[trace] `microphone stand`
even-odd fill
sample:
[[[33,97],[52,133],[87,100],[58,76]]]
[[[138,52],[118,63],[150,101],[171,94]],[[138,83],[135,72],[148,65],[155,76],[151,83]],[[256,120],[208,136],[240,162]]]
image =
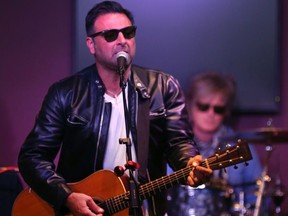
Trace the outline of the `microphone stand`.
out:
[[[129,171],[129,179],[130,193],[129,202],[130,206],[129,211],[129,215],[136,216],[142,215],[139,196],[139,190],[138,185],[139,185],[136,179],[135,179],[133,171],[137,168],[136,163],[133,163],[132,158],[131,147],[131,142],[129,137],[131,125],[131,117],[129,114],[126,98],[126,94],[125,89],[127,83],[125,83],[124,78],[125,67],[120,67],[119,66],[118,71],[120,75],[120,86],[122,89],[123,100],[124,112],[125,121],[126,133],[126,138],[120,138],[119,141],[120,144],[126,144],[127,162],[126,167]],[[130,165],[133,164],[135,165]]]

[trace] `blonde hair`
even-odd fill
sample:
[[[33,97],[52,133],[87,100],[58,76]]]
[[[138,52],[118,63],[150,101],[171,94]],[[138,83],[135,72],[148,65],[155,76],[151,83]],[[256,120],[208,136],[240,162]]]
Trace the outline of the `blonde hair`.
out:
[[[195,102],[200,98],[209,95],[213,94],[218,93],[222,94],[224,99],[226,100],[226,105],[228,109],[232,109],[231,108],[233,104],[236,90],[236,83],[232,76],[225,74],[217,72],[206,72],[204,73],[200,73],[193,77],[191,81],[186,90],[186,98],[188,106],[192,106],[190,105]]]

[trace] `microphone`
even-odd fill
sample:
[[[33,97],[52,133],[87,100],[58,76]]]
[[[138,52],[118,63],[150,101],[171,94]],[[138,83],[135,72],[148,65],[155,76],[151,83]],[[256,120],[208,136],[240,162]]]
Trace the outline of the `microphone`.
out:
[[[116,56],[118,68],[118,73],[119,71],[120,75],[124,73],[125,72],[125,68],[127,64],[127,63],[129,60],[129,56],[126,52],[122,51],[121,51],[117,53]]]

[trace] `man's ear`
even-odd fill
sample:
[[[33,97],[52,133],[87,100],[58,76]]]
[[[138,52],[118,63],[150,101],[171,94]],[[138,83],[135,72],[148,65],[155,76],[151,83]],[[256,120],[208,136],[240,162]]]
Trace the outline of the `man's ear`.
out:
[[[86,44],[91,54],[94,55],[95,53],[95,45],[94,40],[90,37],[86,37]]]

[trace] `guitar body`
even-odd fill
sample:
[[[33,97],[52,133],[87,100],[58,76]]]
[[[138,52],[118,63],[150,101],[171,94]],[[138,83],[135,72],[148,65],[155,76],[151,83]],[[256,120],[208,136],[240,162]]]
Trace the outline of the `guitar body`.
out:
[[[73,191],[78,192],[84,193],[96,199],[97,200],[102,201],[121,194],[125,193],[128,185],[127,176],[124,176],[122,179],[114,174],[113,171],[107,170],[102,170],[96,172],[84,179],[76,183],[70,183],[69,186]],[[34,216],[53,216],[54,212],[53,208],[47,203],[40,198],[36,193],[27,188],[20,193],[16,199],[12,211],[12,216],[21,216],[25,215]],[[117,216],[125,216],[129,215],[129,209],[125,209],[113,215]]]

